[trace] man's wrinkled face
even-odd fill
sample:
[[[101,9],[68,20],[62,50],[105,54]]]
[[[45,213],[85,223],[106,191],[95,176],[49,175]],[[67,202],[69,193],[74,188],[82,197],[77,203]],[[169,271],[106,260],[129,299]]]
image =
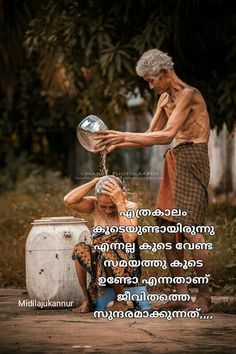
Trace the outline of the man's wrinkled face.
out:
[[[156,91],[160,94],[165,93],[169,86],[168,72],[160,72],[159,74],[155,75],[148,75],[144,76],[144,78],[147,82],[148,81],[150,89],[152,89]]]
[[[102,194],[98,197],[97,197],[99,208],[106,214],[111,216],[115,216],[117,213],[117,209],[115,204],[114,204],[109,196]]]

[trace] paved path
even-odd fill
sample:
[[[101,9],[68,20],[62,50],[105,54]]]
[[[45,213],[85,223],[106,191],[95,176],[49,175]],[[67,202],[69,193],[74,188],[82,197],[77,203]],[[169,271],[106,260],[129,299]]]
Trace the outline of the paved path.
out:
[[[8,354],[19,353],[126,353],[132,354],[167,353],[197,354],[202,353],[236,353],[235,335],[236,331],[236,315],[231,315],[212,313],[213,320],[187,319],[174,319],[170,321],[163,319],[115,319],[111,321],[104,319],[94,319],[93,314],[75,315],[71,310],[61,309],[42,310],[26,307],[18,307],[18,300],[27,299],[27,295],[22,294],[22,290],[0,289],[0,353]]]

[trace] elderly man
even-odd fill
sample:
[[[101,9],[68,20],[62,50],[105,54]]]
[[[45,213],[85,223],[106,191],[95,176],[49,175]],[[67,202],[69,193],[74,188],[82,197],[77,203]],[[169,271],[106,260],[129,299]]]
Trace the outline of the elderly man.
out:
[[[117,148],[127,147],[138,148],[148,146],[170,144],[174,138],[175,142],[173,149],[168,149],[165,155],[164,171],[156,206],[162,210],[175,208],[187,212],[187,216],[163,216],[162,225],[180,223],[185,226],[190,225],[202,225],[207,209],[207,189],[210,174],[208,152],[208,143],[210,131],[209,118],[205,102],[200,92],[195,88],[188,85],[179,78],[173,69],[173,63],[171,57],[157,49],[153,49],[144,53],[138,62],[136,68],[137,74],[145,79],[149,84],[150,89],[156,90],[160,95],[156,110],[148,130],[144,133],[137,133],[114,131],[101,131],[98,137],[99,141],[98,147],[106,146],[104,152],[109,152]],[[182,257],[175,247],[177,241],[185,239],[192,245],[192,256],[195,261],[200,260],[203,266],[195,268],[197,276],[201,277],[208,273],[208,252],[204,249],[200,250],[193,247],[197,243],[204,243],[204,237],[199,232],[195,235],[185,232],[181,234],[172,234],[166,233],[162,234],[163,242],[172,242],[172,249],[165,252],[169,265],[176,260],[183,261]],[[169,302],[161,306],[162,309],[180,308],[190,310],[200,308],[203,313],[209,311],[211,301],[207,284],[198,284],[199,291],[195,303],[189,302]],[[173,277],[183,277],[183,268],[170,266],[170,271]],[[188,293],[188,288],[186,284],[176,284],[177,293]]]
[[[101,296],[104,288],[99,285],[99,278],[112,276],[115,277],[141,277],[141,267],[128,267],[115,266],[107,267],[103,264],[105,260],[111,260],[115,261],[124,260],[128,262],[131,259],[140,259],[137,237],[135,233],[124,232],[122,233],[115,233],[108,235],[102,234],[93,234],[93,244],[89,245],[83,242],[78,243],[75,247],[72,258],[75,260],[75,265],[78,278],[83,294],[83,300],[81,306],[73,310],[74,312],[83,313],[91,311],[96,300],[97,296]],[[137,209],[137,204],[126,199],[126,195],[124,191],[124,187],[120,179],[111,175],[96,178],[72,190],[64,197],[64,201],[67,206],[76,212],[91,214],[93,218],[94,226],[111,226],[115,225],[120,226],[137,226],[137,218],[130,220],[119,213],[128,209]],[[105,243],[109,244],[122,243],[134,243],[135,253],[126,253],[124,249],[112,249],[103,252],[95,247]],[[126,311],[128,308],[127,303],[123,301],[115,301],[110,310]],[[117,296],[123,292],[123,284],[113,284],[114,290]],[[91,281],[87,289],[87,280],[86,271],[91,275]],[[95,189],[95,196],[89,196],[86,194],[94,187]]]

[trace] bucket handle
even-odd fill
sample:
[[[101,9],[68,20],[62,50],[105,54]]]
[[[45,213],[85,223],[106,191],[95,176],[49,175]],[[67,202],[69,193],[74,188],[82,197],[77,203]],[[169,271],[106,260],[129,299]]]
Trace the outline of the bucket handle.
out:
[[[71,237],[72,235],[70,231],[64,231],[64,236],[67,238]]]

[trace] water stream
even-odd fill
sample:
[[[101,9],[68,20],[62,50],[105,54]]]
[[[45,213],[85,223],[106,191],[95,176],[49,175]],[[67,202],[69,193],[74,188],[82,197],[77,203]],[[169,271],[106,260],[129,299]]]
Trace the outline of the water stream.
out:
[[[101,153],[101,163],[100,161],[101,170],[100,168],[101,172],[105,175],[108,175],[108,168],[106,166],[106,158],[107,154],[105,153]]]

